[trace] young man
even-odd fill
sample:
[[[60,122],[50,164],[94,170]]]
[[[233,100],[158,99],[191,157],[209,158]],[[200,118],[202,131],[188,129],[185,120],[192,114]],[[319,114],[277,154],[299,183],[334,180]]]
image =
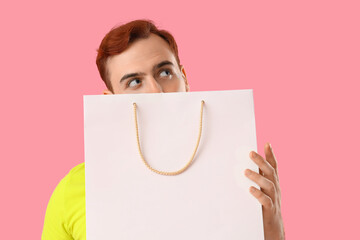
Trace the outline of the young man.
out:
[[[184,68],[180,63],[176,41],[169,32],[157,29],[151,21],[137,20],[112,29],[104,38],[99,47],[96,63],[101,76],[107,88],[102,93],[107,94],[146,93],[174,92],[188,92],[189,88]],[[86,240],[85,209],[85,165],[81,163],[72,169],[60,182],[54,191],[49,201],[46,213],[42,236],[42,240],[64,239]],[[265,239],[284,239],[284,231],[281,213],[281,200],[277,169],[277,163],[270,144],[265,144],[265,158],[254,152],[249,153],[251,158],[260,167],[260,174],[247,169],[244,174],[260,186],[261,190],[251,187],[249,192],[262,204]]]

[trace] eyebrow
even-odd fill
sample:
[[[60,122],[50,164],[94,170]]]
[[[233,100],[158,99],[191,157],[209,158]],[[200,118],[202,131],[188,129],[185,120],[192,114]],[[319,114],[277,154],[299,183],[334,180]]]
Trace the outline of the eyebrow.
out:
[[[138,76],[145,75],[145,73],[141,72],[134,72],[136,73],[132,73],[126,74],[121,78],[120,83],[129,78],[135,77]],[[170,65],[174,66],[175,65],[171,62],[167,60],[166,60],[164,61],[163,61],[159,63],[153,67],[153,71],[166,65]]]
[[[153,67],[153,71],[155,71],[157,69],[162,67],[166,65],[170,65],[174,66],[175,65],[171,62],[167,60],[161,62],[160,63]]]

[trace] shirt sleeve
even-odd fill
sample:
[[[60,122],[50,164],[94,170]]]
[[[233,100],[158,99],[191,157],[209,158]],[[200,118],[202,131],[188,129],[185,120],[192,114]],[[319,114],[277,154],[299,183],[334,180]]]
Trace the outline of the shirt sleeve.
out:
[[[47,206],[41,240],[71,240],[73,239],[69,232],[67,228],[66,218],[65,216],[66,212],[64,210],[64,194],[67,183],[67,176],[65,176],[59,183],[56,187],[52,194]]]

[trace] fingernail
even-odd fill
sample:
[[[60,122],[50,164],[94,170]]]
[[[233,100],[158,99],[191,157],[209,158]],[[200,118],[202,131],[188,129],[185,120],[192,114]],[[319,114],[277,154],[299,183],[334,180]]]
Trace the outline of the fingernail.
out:
[[[251,171],[248,169],[245,170],[245,175],[247,176],[251,175]]]
[[[250,192],[253,193],[255,192],[255,188],[251,186],[250,188]]]

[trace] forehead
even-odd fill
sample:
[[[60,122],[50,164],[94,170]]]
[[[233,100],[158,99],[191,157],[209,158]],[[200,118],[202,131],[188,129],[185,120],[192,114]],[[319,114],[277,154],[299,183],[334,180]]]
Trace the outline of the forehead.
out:
[[[170,48],[169,44],[163,39],[155,34],[151,34],[148,38],[144,39],[139,39],[129,45],[129,46],[125,51],[120,54],[113,56],[109,57],[107,61],[107,67],[109,72],[110,80],[114,75],[118,75],[125,74],[130,72],[134,72],[145,71],[150,70],[156,64],[162,61],[167,60],[172,62],[176,65],[176,59],[173,53]]]

